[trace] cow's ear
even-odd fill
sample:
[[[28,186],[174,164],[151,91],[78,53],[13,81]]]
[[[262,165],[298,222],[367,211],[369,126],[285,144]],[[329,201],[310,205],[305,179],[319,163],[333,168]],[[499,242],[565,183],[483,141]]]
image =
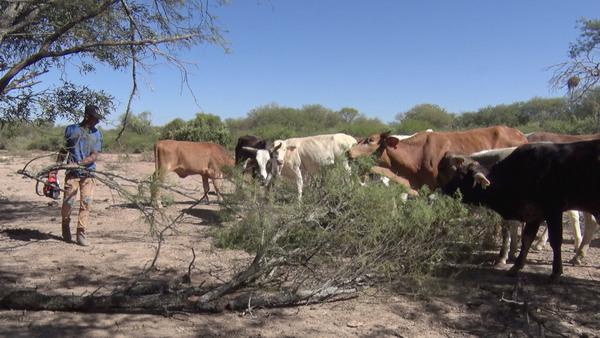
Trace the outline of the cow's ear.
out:
[[[451,157],[451,161],[452,165],[457,166],[461,166],[464,164],[465,160],[466,159],[462,156],[458,155],[455,155]]]
[[[475,183],[480,183],[484,189],[490,185],[491,184],[489,180],[487,179],[483,173],[477,173],[474,175],[475,181]]]
[[[380,138],[383,139],[384,139],[390,136],[391,132],[392,131],[386,131],[388,132],[384,132],[380,134]]]
[[[274,149],[270,152],[273,153],[277,151],[282,147],[283,143],[284,142],[278,142],[278,144],[273,148]]]
[[[384,141],[386,146],[392,148],[396,148],[397,144],[399,143],[399,139],[395,137],[386,137]]]

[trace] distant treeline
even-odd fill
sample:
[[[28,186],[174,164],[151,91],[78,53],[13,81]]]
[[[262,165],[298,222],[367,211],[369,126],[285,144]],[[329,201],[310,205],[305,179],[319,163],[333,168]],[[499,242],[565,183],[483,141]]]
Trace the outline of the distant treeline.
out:
[[[544,131],[568,134],[592,134],[600,132],[599,118],[600,106],[600,88],[596,88],[576,103],[566,98],[534,98],[528,101],[484,107],[474,112],[451,113],[434,104],[422,104],[395,115],[392,122],[386,123],[377,118],[370,118],[353,108],[345,107],[335,111],[318,104],[306,105],[301,108],[292,108],[271,104],[258,107],[252,110],[243,118],[221,120],[218,116],[200,113],[188,121],[177,118],[163,126],[152,126],[150,111],[131,115],[125,120],[124,114],[119,117],[117,125],[110,129],[104,124],[99,124],[103,135],[103,148],[105,152],[151,153],[154,142],[160,139],[169,139],[195,141],[206,141],[218,143],[232,151],[239,136],[248,134],[257,135],[270,140],[338,132],[363,137],[388,130],[395,134],[410,134],[430,128],[437,131],[457,131],[495,125],[506,125],[525,132]],[[28,123],[19,125],[4,125],[0,130],[0,149],[15,151],[32,150],[54,151],[61,146],[64,126],[59,126]]]

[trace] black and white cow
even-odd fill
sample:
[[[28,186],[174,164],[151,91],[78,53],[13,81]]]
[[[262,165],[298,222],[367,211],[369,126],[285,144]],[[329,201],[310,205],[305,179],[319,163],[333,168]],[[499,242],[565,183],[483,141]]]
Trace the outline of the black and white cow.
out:
[[[254,178],[262,176],[259,174],[260,166],[256,161],[261,159],[257,157],[257,151],[261,150],[265,151],[271,149],[272,151],[273,144],[269,141],[254,135],[245,135],[238,138],[237,144],[235,148],[235,161],[236,165],[241,166],[244,171],[251,171]]]
[[[464,203],[486,206],[494,210],[507,220],[515,220],[527,222],[523,233],[521,251],[514,265],[509,271],[509,275],[516,275],[524,266],[528,252],[541,223],[546,220],[552,249],[554,254],[551,278],[558,278],[563,272],[561,251],[562,239],[562,212],[569,210],[579,210],[588,212],[597,218],[600,213],[600,181],[597,176],[600,171],[600,140],[593,140],[568,143],[532,143],[519,146],[507,157],[488,169],[476,162],[455,164],[455,173],[452,180],[445,182],[441,188],[446,194],[451,194],[460,189]]]

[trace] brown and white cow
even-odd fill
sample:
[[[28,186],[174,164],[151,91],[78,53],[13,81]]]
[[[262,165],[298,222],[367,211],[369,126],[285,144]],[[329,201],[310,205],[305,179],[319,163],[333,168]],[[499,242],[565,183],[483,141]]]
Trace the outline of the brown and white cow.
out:
[[[155,160],[155,169],[154,176],[158,183],[162,184],[167,174],[174,171],[180,178],[184,178],[190,175],[201,175],[204,189],[204,196],[208,203],[209,179],[213,181],[217,198],[221,201],[220,184],[219,179],[223,178],[222,168],[225,166],[233,166],[235,162],[234,158],[228,154],[226,150],[221,146],[217,144],[208,142],[194,142],[167,140],[160,140],[154,144]],[[152,201],[160,207],[159,188],[155,187],[152,191]]]
[[[331,134],[294,138],[273,141],[274,146],[273,150],[269,152],[270,161],[272,165],[272,169],[267,172],[266,168],[261,167],[261,173],[267,173],[265,180],[266,184],[273,178],[278,175],[284,176],[296,181],[299,199],[301,199],[303,186],[303,175],[308,174],[314,174],[319,172],[325,167],[334,164],[335,159],[341,156],[345,156],[346,152],[354,145],[357,144],[357,140],[352,136],[341,133]],[[349,164],[345,163],[346,168],[350,170]],[[266,166],[268,163],[261,163],[261,166]]]
[[[439,161],[447,151],[457,154],[467,155],[482,150],[517,146],[528,143],[525,135],[518,130],[503,126],[494,126],[494,127],[474,129],[461,132],[438,132],[430,131],[420,132],[408,138],[400,140],[392,136],[387,132],[370,136],[349,150],[350,158],[369,155],[376,152],[379,158],[379,166],[389,169],[392,173],[408,180],[412,188],[418,189],[424,185],[429,186],[433,191],[437,186],[436,181]]]

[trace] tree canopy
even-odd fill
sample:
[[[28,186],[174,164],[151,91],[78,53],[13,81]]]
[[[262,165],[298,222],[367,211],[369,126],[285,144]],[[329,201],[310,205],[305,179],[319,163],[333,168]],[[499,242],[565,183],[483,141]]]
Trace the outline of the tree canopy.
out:
[[[181,119],[176,119],[169,123],[167,128],[164,129],[161,134],[161,139],[169,139],[181,141],[204,142],[210,142],[217,143],[221,145],[227,145],[231,140],[231,135],[226,125],[221,121],[220,117],[211,114],[197,113],[195,118],[184,123]]]
[[[554,74],[550,81],[551,87],[557,89],[566,87],[571,97],[578,101],[582,99],[586,93],[594,88],[600,82],[600,61],[598,61],[600,54],[600,20],[583,18],[578,21],[578,26],[581,31],[580,35],[576,41],[570,44],[568,52],[570,60],[550,67],[548,69],[554,69]]]
[[[77,86],[64,77],[68,65],[73,66],[83,75],[92,74],[100,63],[115,70],[132,68],[132,97],[135,92],[135,76],[141,69],[147,70],[161,63],[174,64],[185,76],[187,64],[178,59],[177,51],[207,42],[224,46],[225,42],[209,10],[211,3],[222,4],[224,0],[195,0],[183,1],[161,0],[148,1],[138,0],[43,0],[24,1],[0,1],[0,123],[41,119],[52,122],[59,117],[75,120],[85,104],[95,103],[110,111],[113,97],[104,91],[95,91],[85,86]],[[62,73],[58,84],[51,86],[41,84],[41,76],[52,70]]]
[[[426,104],[417,105],[407,111],[396,114],[395,119],[398,123],[396,128],[400,134],[410,134],[430,128],[440,131],[450,129],[454,116],[455,115],[449,113],[444,109],[434,104],[424,103]],[[414,122],[419,120],[419,123]]]

